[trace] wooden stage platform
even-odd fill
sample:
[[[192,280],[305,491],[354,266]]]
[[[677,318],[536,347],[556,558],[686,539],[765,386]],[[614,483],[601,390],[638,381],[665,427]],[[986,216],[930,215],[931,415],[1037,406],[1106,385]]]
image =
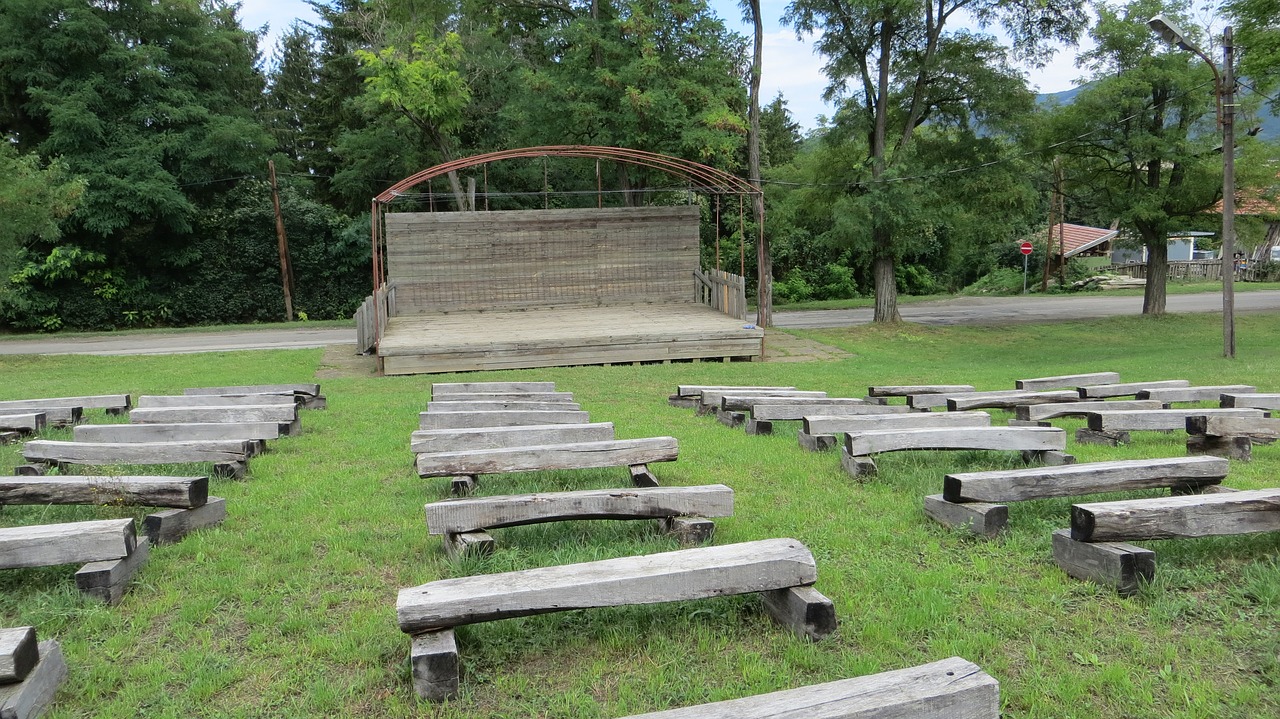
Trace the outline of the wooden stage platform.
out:
[[[703,359],[759,359],[763,352],[763,330],[704,305],[663,303],[650,305],[624,305],[578,308],[563,307],[515,311],[461,312],[396,316],[389,319],[378,347],[379,364],[386,375]]]

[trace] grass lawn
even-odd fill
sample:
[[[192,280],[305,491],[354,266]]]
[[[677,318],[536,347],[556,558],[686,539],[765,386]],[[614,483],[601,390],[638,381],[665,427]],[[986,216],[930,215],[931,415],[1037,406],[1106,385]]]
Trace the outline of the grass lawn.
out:
[[[796,445],[794,423],[778,423],[775,436],[751,437],[665,403],[677,383],[784,384],[861,397],[869,384],[970,383],[981,389],[1011,388],[1016,378],[1105,370],[1120,371],[1124,380],[1183,378],[1199,383],[1249,383],[1280,392],[1280,314],[1251,314],[1238,317],[1239,360],[1221,359],[1221,318],[1208,315],[1001,327],[862,327],[801,333],[854,353],[842,361],[563,368],[430,377],[326,379],[329,410],[305,412],[303,435],[274,442],[270,453],[252,460],[247,481],[215,480],[211,493],[227,498],[229,517],[222,526],[155,550],[120,605],[108,608],[80,598],[69,567],[0,571],[0,626],[36,625],[42,637],[62,640],[71,674],[50,717],[613,717],[765,692],[963,655],[999,679],[1006,718],[1280,717],[1280,534],[1148,543],[1157,553],[1157,580],[1132,599],[1065,576],[1050,559],[1050,531],[1068,525],[1069,499],[1010,505],[1010,533],[995,541],[978,540],[933,524],[921,513],[922,496],[940,492],[945,472],[1017,466],[1016,456],[1003,453],[897,453],[879,457],[880,475],[860,484],[840,471],[837,455],[804,453]],[[458,634],[463,668],[462,699],[444,707],[417,702],[409,683],[408,640],[395,623],[396,590],[435,579],[675,549],[649,522],[581,522],[494,530],[499,549],[491,558],[451,563],[427,532],[421,505],[445,497],[448,482],[415,477],[407,442],[434,381],[549,380],[575,395],[596,421],[613,421],[621,438],[671,434],[681,440],[681,460],[653,468],[665,485],[724,483],[736,490],[736,516],[718,521],[717,544],[784,536],[804,541],[819,561],[818,589],[835,601],[841,629],[824,643],[808,644],[773,626],[753,597],[562,613],[462,627]],[[144,357],[0,357],[1,398],[101,393],[175,393],[186,386],[311,381],[322,353],[313,350]],[[480,487],[485,494],[626,486],[624,469],[487,477]],[[1137,433],[1127,448],[1068,445],[1081,461],[1185,455],[1181,433]],[[0,526],[130,516],[120,508],[9,507],[0,512]],[[1228,487],[1257,488],[1280,484],[1280,446],[1261,446],[1250,464],[1233,465]],[[0,447],[0,473],[19,462],[18,447]]]

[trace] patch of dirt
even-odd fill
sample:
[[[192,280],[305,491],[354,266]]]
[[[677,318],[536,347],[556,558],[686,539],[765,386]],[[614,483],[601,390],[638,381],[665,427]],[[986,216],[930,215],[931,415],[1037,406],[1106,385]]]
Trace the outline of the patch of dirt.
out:
[[[789,362],[830,361],[848,358],[854,355],[841,349],[787,333],[770,331],[765,335],[765,362]]]
[[[316,379],[353,378],[362,378],[376,376],[376,356],[357,354],[355,344],[326,345],[315,375]]]

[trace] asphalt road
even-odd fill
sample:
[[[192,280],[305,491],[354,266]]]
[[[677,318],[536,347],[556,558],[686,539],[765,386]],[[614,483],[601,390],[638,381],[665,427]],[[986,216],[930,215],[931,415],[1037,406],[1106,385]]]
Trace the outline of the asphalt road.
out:
[[[242,350],[315,348],[330,345],[355,343],[355,329],[314,329],[300,328],[170,333],[123,333],[81,338],[55,336],[0,340],[0,355],[69,354],[112,355],[171,354]],[[1072,296],[1032,296],[1022,297],[961,298],[900,305],[903,320],[932,325],[1032,323],[1097,318],[1141,313],[1142,297]],[[776,312],[775,325],[782,328],[832,328],[870,323],[873,310],[865,309]],[[1169,295],[1166,309],[1172,313],[1221,312],[1220,294]],[[1280,290],[1237,293],[1236,306],[1238,312],[1280,310]]]

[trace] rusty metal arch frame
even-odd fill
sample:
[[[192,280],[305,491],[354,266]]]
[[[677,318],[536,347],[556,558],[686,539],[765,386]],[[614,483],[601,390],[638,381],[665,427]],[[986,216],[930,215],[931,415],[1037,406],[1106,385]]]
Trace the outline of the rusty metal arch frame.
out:
[[[373,198],[371,217],[371,234],[373,269],[373,287],[375,295],[386,280],[382,215],[386,206],[415,186],[446,174],[496,162],[515,159],[557,157],[616,161],[626,164],[657,169],[695,184],[698,191],[716,195],[762,195],[762,189],[744,179],[710,166],[676,157],[651,152],[606,146],[551,145],[496,151],[458,159],[428,168],[403,179]],[[764,216],[757,216],[758,243],[763,240]],[[375,317],[375,328],[380,326],[380,318]],[[765,282],[764,278],[758,276],[757,282]],[[381,312],[375,302],[375,313]]]

